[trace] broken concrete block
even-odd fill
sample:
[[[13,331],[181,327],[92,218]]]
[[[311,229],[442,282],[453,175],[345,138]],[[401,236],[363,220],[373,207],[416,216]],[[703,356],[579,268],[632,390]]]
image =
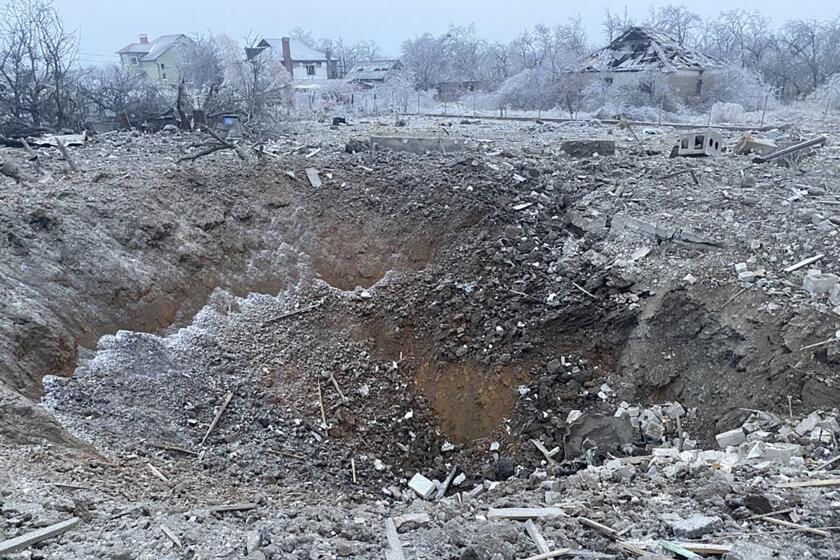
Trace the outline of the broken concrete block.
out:
[[[397,529],[407,526],[409,528],[416,528],[428,525],[431,520],[429,515],[425,513],[408,513],[394,518],[394,522]]]
[[[670,404],[665,410],[665,414],[669,417],[675,419],[679,417],[685,416],[686,412],[683,406],[680,403],[676,402]]]
[[[680,451],[674,447],[662,447],[660,448],[653,448],[652,453],[653,457],[658,458],[679,459],[680,455]]]
[[[755,154],[761,156],[765,156],[775,152],[778,148],[776,144],[770,140],[757,138],[746,132],[736,144],[734,151],[737,155]]]
[[[659,420],[655,418],[642,419],[641,426],[642,431],[647,438],[655,442],[660,442],[664,436],[665,432],[665,428]]]
[[[616,417],[590,413],[585,413],[572,423],[567,425],[563,440],[565,459],[569,459],[583,455],[589,450],[597,448],[600,452],[618,451],[633,441],[633,429],[628,417]]]
[[[824,274],[818,269],[810,269],[803,280],[803,289],[813,296],[830,294],[840,282],[840,278],[836,275],[828,273]]]
[[[799,422],[794,429],[795,433],[800,436],[804,436],[813,431],[821,420],[819,413],[815,411],[810,414]]]
[[[561,149],[570,156],[577,158],[591,157],[596,153],[601,156],[610,155],[614,155],[616,148],[615,140],[593,140],[570,140],[564,141],[561,145]]]
[[[577,230],[582,234],[586,232],[593,233],[601,233],[605,231],[607,226],[607,222],[606,217],[602,216],[587,217],[577,210],[568,210],[564,216],[564,225],[569,226]]]
[[[419,473],[416,473],[409,482],[408,486],[412,490],[420,497],[426,500],[430,499],[436,492],[437,488],[434,482]]]
[[[829,417],[817,423],[817,428],[820,428],[833,434],[840,434],[840,425],[835,417]]]
[[[697,538],[710,533],[722,526],[722,518],[715,516],[708,516],[697,514],[691,515],[686,518],[674,513],[671,513],[662,515],[661,519],[676,537],[692,539]]]
[[[569,412],[567,416],[566,421],[567,424],[571,424],[581,417],[583,413],[582,411],[575,409],[574,409]]]
[[[722,152],[722,139],[720,134],[711,130],[695,131],[684,134],[681,138],[677,147],[677,155],[682,157],[717,156]]]
[[[840,284],[834,286],[829,295],[829,300],[832,306],[840,306]]]
[[[775,461],[785,464],[789,464],[792,458],[796,457],[800,457],[804,454],[804,450],[800,445],[784,443],[765,443],[763,451],[763,459]]]
[[[809,434],[808,439],[809,441],[819,443],[829,443],[833,442],[834,438],[832,433],[819,427],[817,427]]]
[[[731,446],[737,446],[746,441],[746,435],[742,428],[739,428],[716,435],[716,440],[721,450]]]

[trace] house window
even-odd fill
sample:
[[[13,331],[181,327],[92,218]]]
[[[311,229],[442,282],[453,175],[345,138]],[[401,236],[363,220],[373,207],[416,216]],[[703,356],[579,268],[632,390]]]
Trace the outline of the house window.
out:
[[[316,72],[316,68],[315,65],[308,65],[306,66],[307,76],[315,76]]]
[[[696,86],[696,94],[699,95],[702,93],[703,84],[703,80],[702,76],[697,79]]]
[[[133,56],[131,57],[130,58],[130,64],[134,66],[138,65],[139,64],[139,60],[138,57],[134,56]]]
[[[161,80],[165,81],[167,80],[167,76],[165,64],[161,63],[159,66],[160,70],[160,74]]]

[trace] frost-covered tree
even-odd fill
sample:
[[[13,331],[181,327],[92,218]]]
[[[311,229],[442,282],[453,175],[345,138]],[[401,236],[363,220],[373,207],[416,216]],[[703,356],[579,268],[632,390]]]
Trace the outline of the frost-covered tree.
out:
[[[683,5],[675,6],[670,4],[666,6],[653,9],[651,9],[648,25],[666,32],[675,38],[680,45],[693,46],[697,44],[698,39],[697,32],[701,29],[702,23],[702,18],[697,14],[691,11]]]
[[[72,81],[78,74],[72,71],[76,63],[78,40],[76,33],[65,30],[61,19],[49,0],[10,0],[0,11],[0,113],[7,115],[20,124],[28,123],[36,127],[49,122],[61,128],[68,121],[67,98],[72,89]]]
[[[244,111],[249,118],[260,118],[272,109],[289,103],[290,76],[280,59],[280,55],[267,48],[247,59],[243,50],[236,41],[222,34],[216,40],[220,50],[223,73],[222,89],[224,94],[234,101],[240,109]],[[246,44],[256,44],[254,38],[246,38]]]

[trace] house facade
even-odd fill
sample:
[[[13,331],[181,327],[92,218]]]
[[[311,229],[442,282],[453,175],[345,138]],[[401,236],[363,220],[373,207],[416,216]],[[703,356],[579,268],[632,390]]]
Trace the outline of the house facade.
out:
[[[723,78],[725,63],[720,59],[681,45],[668,34],[654,29],[642,27],[631,27],[607,46],[593,54],[583,61],[580,71],[583,75],[612,84],[621,85],[637,84],[644,73],[663,78],[671,90],[682,98],[688,100],[701,96],[707,88]]]
[[[176,85],[180,82],[184,53],[185,49],[192,43],[192,39],[183,34],[175,34],[162,36],[150,41],[147,35],[140,35],[138,43],[133,43],[117,51],[122,66],[129,69],[144,73],[150,80],[165,85]]]
[[[337,61],[332,59],[331,54],[329,50],[323,52],[308,46],[300,40],[285,37],[278,39],[266,38],[262,40],[253,47],[246,48],[246,56],[249,60],[269,49],[278,58],[289,73],[293,81],[325,80],[336,79],[338,75],[338,68]]]

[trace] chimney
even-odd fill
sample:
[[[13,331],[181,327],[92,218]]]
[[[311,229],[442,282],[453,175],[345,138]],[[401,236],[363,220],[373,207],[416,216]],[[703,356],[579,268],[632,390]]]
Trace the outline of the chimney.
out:
[[[290,45],[290,37],[282,37],[281,41],[282,43],[282,59],[283,64],[289,73],[292,78],[293,76],[293,61],[291,56]]]
[[[146,45],[144,44],[149,44],[148,35],[144,34],[141,34],[139,37],[140,44]]]

